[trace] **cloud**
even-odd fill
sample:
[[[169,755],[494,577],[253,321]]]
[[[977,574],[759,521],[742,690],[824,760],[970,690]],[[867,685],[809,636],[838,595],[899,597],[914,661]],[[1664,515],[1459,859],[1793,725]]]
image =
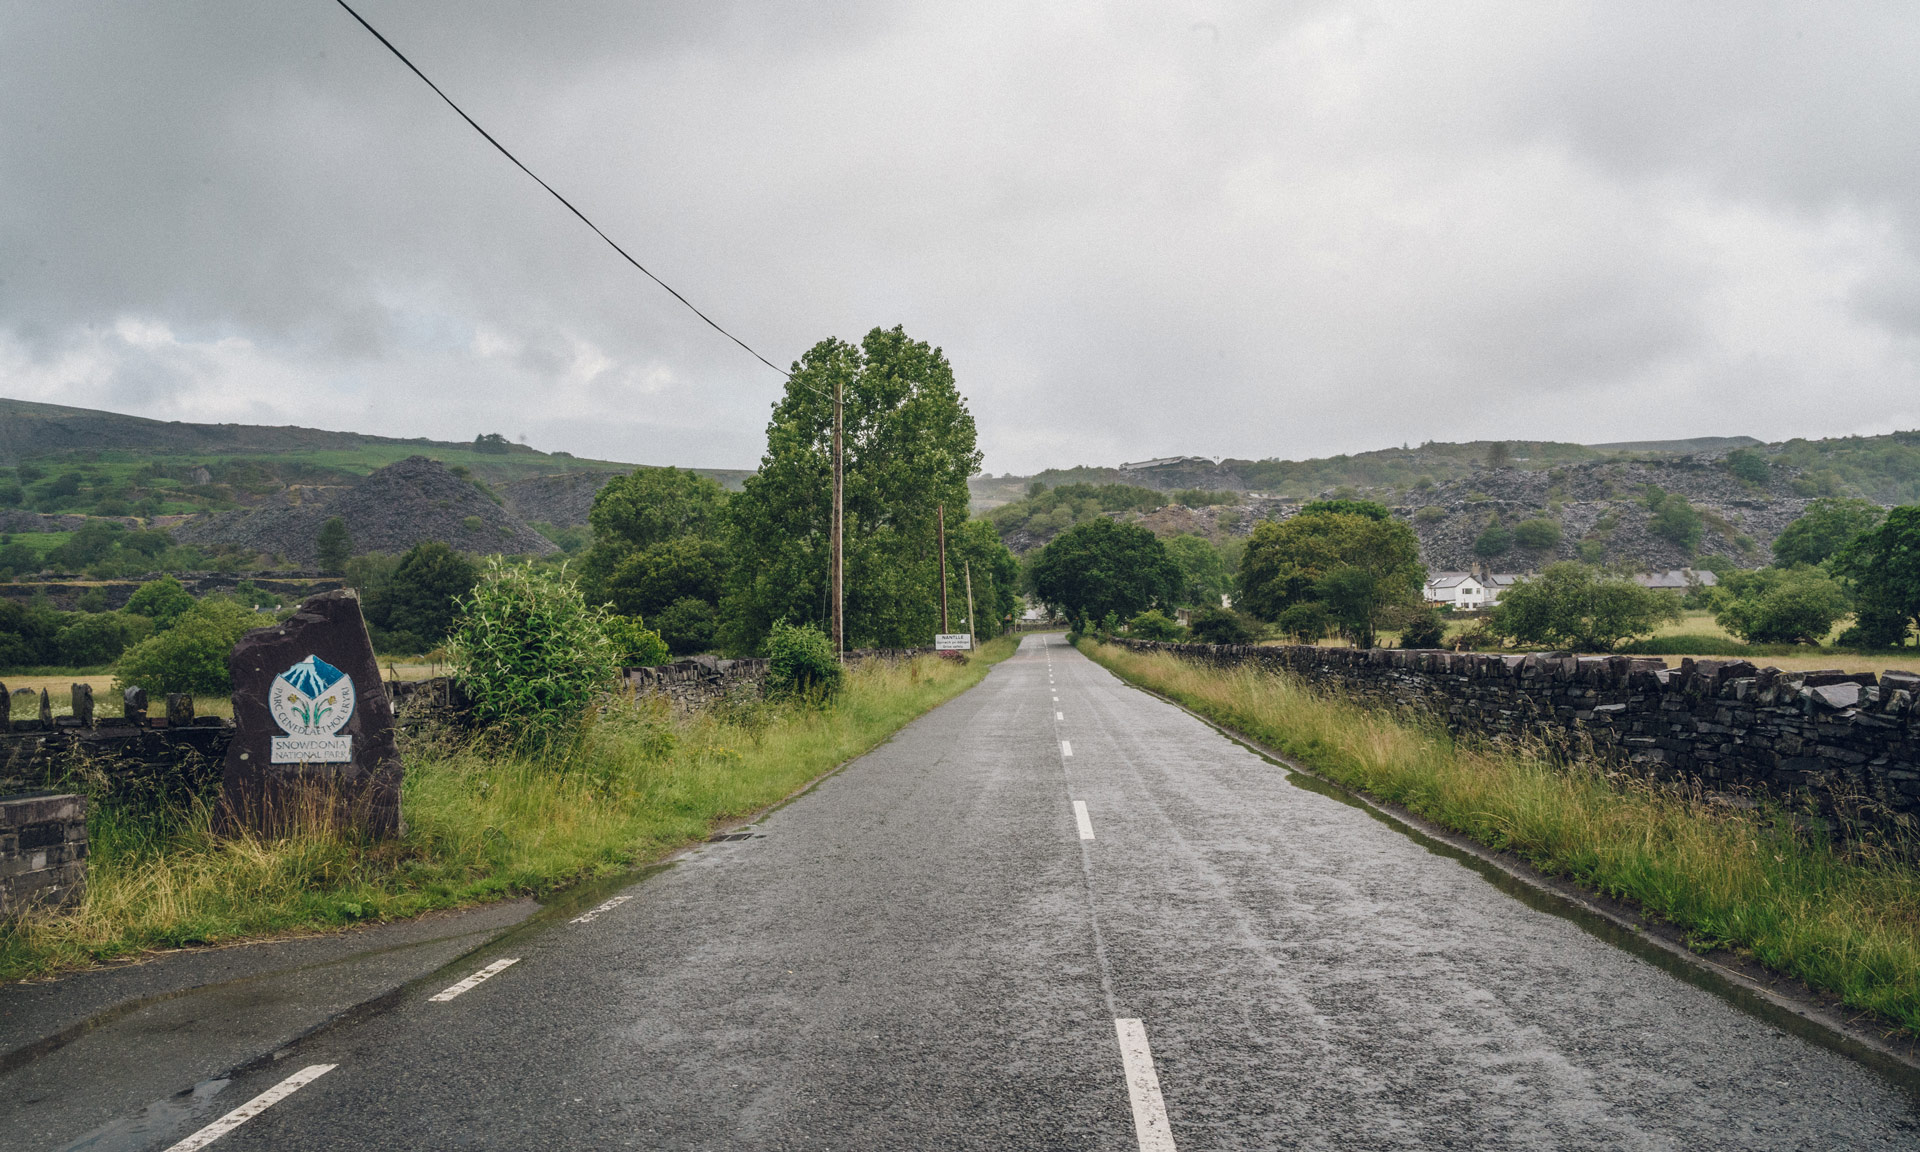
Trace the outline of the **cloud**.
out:
[[[1920,18],[1906,6],[1679,9],[1659,5],[1113,4],[567,5],[366,2],[361,10],[485,124],[658,273],[780,364],[819,339],[897,323],[946,349],[977,415],[989,469],[1019,471],[1181,452],[1296,457],[1436,438],[1636,439],[1707,434],[1826,435],[1920,425],[1915,361],[1920,97],[1908,80]],[[267,421],[463,439],[492,430],[592,457],[750,467],[781,382],[625,265],[489,148],[336,8],[207,1],[163,6],[79,0],[0,13],[0,148],[0,392],[174,419]]]

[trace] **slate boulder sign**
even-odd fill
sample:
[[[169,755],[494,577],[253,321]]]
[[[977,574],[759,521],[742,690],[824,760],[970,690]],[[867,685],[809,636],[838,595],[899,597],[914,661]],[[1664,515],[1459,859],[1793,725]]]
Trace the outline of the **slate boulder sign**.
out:
[[[225,759],[220,819],[224,831],[250,830],[271,836],[323,823],[373,836],[396,836],[402,829],[400,806],[401,762],[395,741],[393,712],[355,595],[337,590],[310,598],[286,622],[245,634],[230,654],[235,731]]]

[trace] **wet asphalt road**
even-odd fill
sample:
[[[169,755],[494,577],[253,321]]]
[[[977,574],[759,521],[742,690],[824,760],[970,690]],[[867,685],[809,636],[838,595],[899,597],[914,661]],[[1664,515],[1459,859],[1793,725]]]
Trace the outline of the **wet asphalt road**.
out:
[[[1920,1146],[1913,1099],[1860,1065],[1784,1033],[1551,915],[1534,910],[1360,809],[1291,783],[1289,775],[1168,705],[1125,686],[1054,637],[1033,637],[982,684],[756,826],[754,838],[708,844],[585,923],[562,922],[506,940],[372,1018],[305,1041],[278,1063],[238,1077],[151,1147],[163,1147],[308,1065],[335,1067],[222,1138],[219,1149],[913,1149],[1544,1148],[1912,1149]],[[427,997],[460,976],[507,958],[517,962],[450,1001]],[[1125,1066],[1114,1021],[1139,1020],[1148,1044]],[[1165,1120],[1146,1091],[1143,1066],[1156,1076]]]

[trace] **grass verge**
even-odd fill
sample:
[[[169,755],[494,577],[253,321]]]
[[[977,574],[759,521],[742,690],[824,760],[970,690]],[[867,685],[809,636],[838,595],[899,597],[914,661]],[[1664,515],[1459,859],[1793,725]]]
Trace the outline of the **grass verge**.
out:
[[[1873,850],[1843,851],[1798,827],[1777,807],[1737,810],[1690,791],[1591,766],[1561,762],[1539,750],[1485,748],[1454,741],[1444,730],[1313,691],[1294,678],[1253,669],[1216,669],[1166,655],[1085,642],[1081,650],[1115,673],[1278,749],[1332,780],[1384,800],[1614,899],[1624,900],[1677,927],[1695,950],[1728,949],[1839,997],[1848,1007],[1877,1014],[1911,1037],[1920,1035],[1920,871]]]
[[[99,810],[89,823],[93,849],[87,897],[70,915],[31,914],[0,929],[0,980],[38,976],[152,949],[197,945],[404,917],[435,909],[551,891],[650,862],[705,836],[714,825],[764,809],[842,762],[868,751],[914,718],[979,682],[990,664],[1011,654],[1017,642],[1010,636],[984,645],[964,664],[930,658],[853,670],[841,698],[828,708],[743,701],[677,719],[658,701],[613,703],[583,721],[570,746],[543,757],[508,755],[471,743],[417,739],[407,751],[403,801],[408,833],[395,841],[365,843],[323,829],[275,840],[215,838],[204,806],[159,823]]]

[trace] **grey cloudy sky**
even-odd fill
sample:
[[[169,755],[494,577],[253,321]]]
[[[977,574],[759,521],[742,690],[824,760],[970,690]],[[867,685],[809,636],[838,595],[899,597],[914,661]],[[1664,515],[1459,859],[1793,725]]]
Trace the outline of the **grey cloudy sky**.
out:
[[[947,350],[977,417],[987,466],[998,473],[1180,453],[1301,457],[1433,439],[1548,438],[1587,441],[1743,433],[1774,439],[1920,427],[1920,6],[1893,4],[1060,3],[567,3],[366,0],[358,7],[475,116],[663,277],[782,365],[820,338],[897,324]],[[492,430],[581,454],[653,463],[752,466],[780,381],[631,270],[487,146],[328,0],[7,1],[0,26],[0,394],[189,420],[263,422],[462,439]]]

